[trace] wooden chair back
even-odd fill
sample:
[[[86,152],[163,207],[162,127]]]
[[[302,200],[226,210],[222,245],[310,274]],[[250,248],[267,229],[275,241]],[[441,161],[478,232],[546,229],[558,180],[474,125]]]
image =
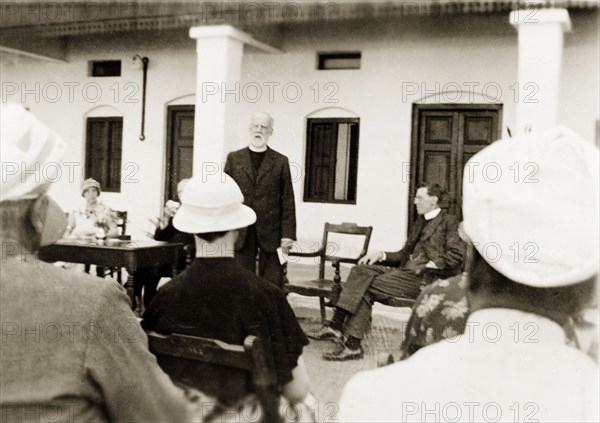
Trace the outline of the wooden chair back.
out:
[[[279,397],[276,378],[274,370],[269,368],[266,361],[262,344],[256,336],[249,335],[245,339],[243,345],[232,345],[216,339],[205,338],[180,334],[162,334],[151,331],[147,331],[150,352],[158,357],[165,356],[228,367],[249,372],[254,386],[255,392],[262,407],[262,422],[280,422],[279,409]],[[196,389],[202,391],[203,380],[199,380]]]
[[[283,287],[284,291],[297,293],[303,295],[320,297],[321,320],[325,324],[325,305],[324,298],[329,298],[332,303],[336,302],[341,291],[341,284],[340,263],[357,264],[359,259],[367,253],[373,228],[372,226],[359,226],[355,223],[346,222],[339,224],[326,223],[324,227],[322,242],[318,251],[314,252],[289,252],[288,257],[319,257],[318,278],[310,281],[289,281],[287,277],[287,266],[284,266]],[[351,256],[343,254],[339,245],[330,241],[333,234],[363,237],[363,242],[359,253]],[[334,275],[332,279],[326,279],[326,263],[331,263],[334,269]]]
[[[324,229],[322,243],[319,252],[319,278],[325,278],[325,266],[328,261],[337,269],[336,276],[339,277],[339,266],[336,268],[336,264],[344,263],[357,264],[359,259],[367,253],[368,248],[372,231],[372,226],[359,226],[354,223],[343,222],[345,223],[337,224],[326,223]],[[330,243],[330,237],[334,234],[360,236],[364,237],[363,243],[359,254],[352,257],[346,256],[341,256],[339,253],[340,249]]]

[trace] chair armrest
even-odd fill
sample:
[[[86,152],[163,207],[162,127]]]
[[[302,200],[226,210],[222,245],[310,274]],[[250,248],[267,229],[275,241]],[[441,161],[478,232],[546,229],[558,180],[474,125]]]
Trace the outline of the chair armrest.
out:
[[[301,252],[289,251],[291,252],[287,253],[288,256],[301,257],[316,257],[321,255],[321,251],[311,252]]]
[[[322,249],[315,252],[307,252],[291,251],[286,255],[289,257],[320,257],[322,253]],[[289,283],[287,276],[287,268],[288,262],[286,261],[282,266],[282,278],[281,287]]]
[[[333,267],[338,266],[341,264],[339,263],[344,263],[357,264],[359,260],[359,258],[331,258],[331,262]]]

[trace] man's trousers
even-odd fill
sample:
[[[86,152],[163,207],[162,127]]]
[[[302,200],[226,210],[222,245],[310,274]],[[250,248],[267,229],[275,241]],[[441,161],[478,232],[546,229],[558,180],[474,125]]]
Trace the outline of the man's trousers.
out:
[[[245,245],[242,249],[236,252],[238,260],[242,266],[275,284],[277,286],[281,288],[283,283],[283,268],[279,261],[277,252],[268,252],[261,248],[256,235],[256,227],[253,225],[248,228]],[[256,272],[256,258],[258,252],[258,272]]]
[[[375,301],[383,301],[392,297],[416,298],[420,292],[421,279],[414,271],[403,268],[395,268],[378,265],[358,265],[353,267],[343,288],[336,306],[349,312],[351,316],[347,319],[344,331],[346,335],[362,339],[370,327],[371,322],[372,306]]]

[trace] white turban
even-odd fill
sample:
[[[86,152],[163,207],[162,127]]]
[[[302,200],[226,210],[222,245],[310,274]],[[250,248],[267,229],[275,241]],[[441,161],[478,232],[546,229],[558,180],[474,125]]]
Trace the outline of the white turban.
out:
[[[551,130],[528,134],[495,142],[471,158],[464,169],[463,192],[464,229],[483,258],[498,271],[513,281],[534,287],[553,287],[569,285],[588,279],[598,272],[599,250],[598,230],[599,176],[599,150],[593,144],[582,139],[567,128],[559,127]]]
[[[0,155],[2,170],[2,181],[0,185],[0,201],[15,200],[31,197],[48,190],[50,183],[57,181],[60,176],[60,167],[65,150],[65,146],[61,138],[49,129],[32,114],[25,110],[22,106],[14,104],[0,104]]]

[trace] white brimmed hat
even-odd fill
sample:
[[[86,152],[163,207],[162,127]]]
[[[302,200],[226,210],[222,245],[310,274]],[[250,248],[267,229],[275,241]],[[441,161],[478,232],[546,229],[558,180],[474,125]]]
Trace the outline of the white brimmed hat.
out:
[[[174,227],[182,232],[194,234],[227,231],[246,227],[256,222],[256,214],[252,209],[242,204],[244,200],[243,194],[234,180],[228,174],[206,175],[202,178],[192,178],[186,186],[181,196],[181,206],[177,211],[173,220]]]
[[[599,255],[598,223],[599,213],[599,150],[593,144],[582,139],[567,128],[559,127],[551,130],[525,134],[515,138],[496,141],[471,158],[466,166],[463,181],[463,201],[464,229],[483,258],[495,269],[513,281],[534,287],[554,287],[570,285],[586,280],[598,273]]]
[[[0,158],[2,165],[2,182],[0,186],[0,201],[15,200],[36,196],[47,191],[51,183],[57,181],[60,176],[62,160],[65,150],[65,144],[59,136],[50,130],[32,114],[24,109],[21,105],[1,103],[0,108]]]

